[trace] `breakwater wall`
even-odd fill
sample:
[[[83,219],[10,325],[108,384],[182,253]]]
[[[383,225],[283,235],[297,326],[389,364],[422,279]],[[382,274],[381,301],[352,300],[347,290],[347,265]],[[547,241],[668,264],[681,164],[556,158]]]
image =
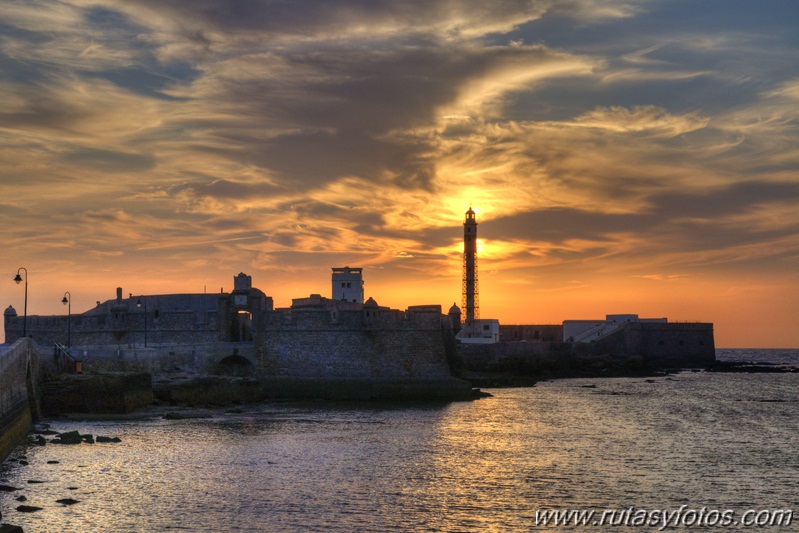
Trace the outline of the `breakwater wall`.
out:
[[[456,374],[473,381],[475,385],[484,386],[521,383],[517,378],[543,379],[585,376],[598,376],[644,374],[663,369],[684,368],[707,368],[715,363],[715,351],[713,325],[709,323],[627,323],[616,332],[594,342],[522,341],[501,342],[487,345],[459,345],[455,361]]]
[[[4,459],[25,437],[32,424],[33,420],[39,416],[37,386],[41,356],[38,347],[29,339],[21,339],[0,351],[0,461]]]

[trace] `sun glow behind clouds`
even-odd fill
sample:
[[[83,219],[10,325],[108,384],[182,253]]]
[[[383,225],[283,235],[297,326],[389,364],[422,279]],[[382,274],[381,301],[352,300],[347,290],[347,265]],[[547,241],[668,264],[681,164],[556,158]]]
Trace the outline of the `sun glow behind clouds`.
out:
[[[716,322],[718,345],[754,344],[799,344],[786,317],[796,316],[799,228],[797,216],[799,152],[799,72],[783,3],[765,15],[756,6],[725,6],[730,16],[721,20],[711,3],[607,1],[491,2],[437,0],[406,5],[354,2],[197,2],[7,0],[1,3],[0,80],[0,235],[8,250],[1,262],[10,273],[22,263],[32,272],[31,314],[61,313],[60,297],[67,289],[87,305],[112,297],[116,285],[131,286],[138,293],[230,290],[230,277],[243,270],[281,305],[311,292],[327,293],[330,266],[364,266],[367,289],[382,305],[459,302],[464,210],[478,207],[482,314],[508,322],[553,322],[617,311]],[[759,309],[758,323],[747,329],[732,309]],[[19,309],[19,293],[0,290]]]

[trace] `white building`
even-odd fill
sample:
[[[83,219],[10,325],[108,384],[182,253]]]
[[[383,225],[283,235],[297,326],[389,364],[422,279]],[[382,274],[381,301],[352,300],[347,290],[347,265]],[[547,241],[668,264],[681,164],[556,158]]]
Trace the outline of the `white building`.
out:
[[[457,340],[463,343],[470,344],[491,344],[499,342],[499,337],[500,331],[498,319],[476,319],[469,323],[464,323],[462,327],[456,336]]]
[[[362,268],[356,268],[344,267],[342,268],[332,268],[332,286],[331,299],[335,300],[360,303],[364,303],[364,283],[362,275]]]

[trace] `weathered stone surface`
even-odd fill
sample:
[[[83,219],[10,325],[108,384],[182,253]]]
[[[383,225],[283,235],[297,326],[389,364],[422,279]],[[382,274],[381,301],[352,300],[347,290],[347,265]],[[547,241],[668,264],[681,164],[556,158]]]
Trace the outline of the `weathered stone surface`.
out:
[[[38,368],[38,353],[33,350],[29,349],[30,341],[26,339],[6,349],[2,355],[3,362],[0,374],[0,390],[4,399],[0,404],[0,461],[4,460],[20,443],[25,441],[34,418],[38,414],[31,411],[37,405],[29,400],[29,382],[26,378],[29,365],[34,369]]]
[[[66,374],[48,382],[43,386],[42,408],[45,413],[53,415],[67,412],[116,414],[128,413],[153,403],[152,376],[146,373],[117,373],[90,374],[88,375]]]
[[[453,367],[456,374],[478,386],[505,386],[532,385],[536,380],[572,377],[647,375],[657,374],[675,368],[705,367],[712,365],[715,357],[712,324],[691,324],[629,323],[611,335],[591,343],[509,341],[484,345],[459,345]]]

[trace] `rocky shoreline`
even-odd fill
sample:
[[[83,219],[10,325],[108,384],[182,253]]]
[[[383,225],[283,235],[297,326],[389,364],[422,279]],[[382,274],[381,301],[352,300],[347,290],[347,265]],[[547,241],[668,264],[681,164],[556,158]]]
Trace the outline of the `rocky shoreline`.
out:
[[[526,387],[534,386],[538,382],[559,379],[623,377],[645,378],[660,377],[681,372],[775,373],[799,373],[799,368],[791,365],[747,362],[716,361],[711,364],[699,367],[654,367],[642,366],[639,360],[633,359],[632,361],[624,362],[615,361],[611,364],[601,364],[555,365],[543,367],[533,367],[503,368],[496,371],[484,370],[478,371],[461,368],[456,372],[459,377],[471,382],[474,387],[485,388]]]
[[[122,442],[121,438],[101,435],[82,434],[76,430],[64,432],[57,432],[50,429],[50,425],[45,423],[38,423],[29,432],[27,443],[28,447],[40,447],[48,445],[57,445],[66,446],[86,444],[92,445],[115,444]],[[43,510],[45,505],[57,504],[62,507],[70,506],[81,503],[80,501],[67,495],[52,502],[35,501],[36,505],[30,505],[25,487],[10,485],[7,479],[0,479],[0,493],[5,493],[19,504],[13,509],[18,513],[26,514],[33,513]],[[23,453],[15,454],[6,459],[5,463],[16,463],[22,467],[29,466],[29,458],[23,446],[17,449]],[[0,527],[0,533],[23,533],[22,527],[3,523]],[[30,488],[47,481],[38,479],[28,479],[26,485]],[[53,460],[48,460],[47,465],[59,465],[61,461]],[[67,490],[73,491],[78,490],[78,487],[68,487]]]

